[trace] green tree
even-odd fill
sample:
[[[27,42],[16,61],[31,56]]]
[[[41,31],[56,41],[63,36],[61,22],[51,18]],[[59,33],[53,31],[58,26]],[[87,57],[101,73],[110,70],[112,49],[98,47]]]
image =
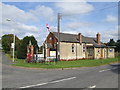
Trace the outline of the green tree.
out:
[[[6,54],[7,53],[11,50],[11,43],[13,43],[13,36],[14,38],[13,34],[7,34],[3,35],[1,39],[2,39],[2,47]],[[17,50],[19,45],[20,45],[20,40],[16,35],[15,38],[15,52]]]
[[[39,53],[42,54],[43,52],[43,45],[41,45],[39,49]]]
[[[29,45],[29,41],[31,41],[31,42],[34,47],[34,52],[35,54],[37,49],[38,51],[38,45],[36,39],[35,40],[34,36],[27,36],[23,38],[19,47],[19,48],[17,52],[17,58],[21,59],[25,59],[27,56],[27,46]]]
[[[116,51],[120,52],[120,40],[117,40],[116,45]]]
[[[110,39],[110,41],[106,44],[109,46],[115,46],[116,45],[116,41],[115,43],[114,39]]]

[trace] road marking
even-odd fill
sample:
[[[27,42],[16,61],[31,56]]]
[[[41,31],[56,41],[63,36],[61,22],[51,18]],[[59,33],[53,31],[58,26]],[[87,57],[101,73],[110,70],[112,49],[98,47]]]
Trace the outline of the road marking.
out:
[[[21,87],[18,88],[28,88],[37,86],[41,86],[49,83],[42,83],[40,84],[32,85]]]
[[[98,71],[101,72],[108,71],[112,69],[106,69],[104,70]]]
[[[37,85],[32,85],[21,87],[18,88],[28,88],[32,87],[45,85],[51,83],[55,83],[63,81],[70,80],[75,78],[77,77],[70,77],[72,78],[63,79],[59,80],[46,83],[36,84]]]
[[[99,71],[100,72],[102,72],[112,70],[116,69],[118,68],[114,68],[110,69],[107,69]]]
[[[96,88],[96,85],[88,87],[89,88]]]
[[[75,78],[77,77],[70,77],[72,78],[63,79],[55,81],[49,82],[51,83],[55,83],[63,81],[70,80]]]

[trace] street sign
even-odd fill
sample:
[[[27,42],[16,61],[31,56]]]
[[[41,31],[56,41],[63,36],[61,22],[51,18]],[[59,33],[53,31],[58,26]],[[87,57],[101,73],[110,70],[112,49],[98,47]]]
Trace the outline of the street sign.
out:
[[[14,43],[11,43],[11,48],[14,48]]]

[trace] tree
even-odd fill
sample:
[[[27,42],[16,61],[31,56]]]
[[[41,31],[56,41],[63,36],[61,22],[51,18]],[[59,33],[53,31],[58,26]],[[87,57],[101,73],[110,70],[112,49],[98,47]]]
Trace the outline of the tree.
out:
[[[120,52],[120,38],[118,41],[117,39],[116,46],[116,51]]]
[[[35,54],[37,49],[38,51],[38,45],[36,39],[35,40],[34,36],[27,36],[23,38],[20,45],[18,50],[17,53],[17,58],[21,59],[25,59],[27,56],[27,47],[29,44],[30,39],[31,41],[31,42],[34,47],[34,52]]]
[[[115,46],[116,45],[116,41],[115,43],[114,39],[110,39],[110,41],[106,44],[109,46]]]
[[[39,51],[41,53],[43,53],[43,46],[41,44]]]
[[[1,39],[2,39],[2,47],[6,54],[7,53],[11,50],[11,43],[13,43],[13,36],[14,38],[13,34],[7,34],[3,35]],[[16,36],[15,37],[15,52],[17,50],[20,43],[20,39]]]

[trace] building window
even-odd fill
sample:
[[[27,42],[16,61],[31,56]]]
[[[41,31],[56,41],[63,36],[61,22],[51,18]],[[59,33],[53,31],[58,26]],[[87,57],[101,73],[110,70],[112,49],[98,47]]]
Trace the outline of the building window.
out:
[[[103,50],[106,52],[106,49]]]
[[[100,49],[98,49],[98,53],[100,53]]]
[[[51,40],[52,40],[52,37],[48,38]]]
[[[74,52],[74,44],[72,44],[72,52]]]
[[[50,43],[50,47],[52,48],[52,43]]]
[[[108,50],[111,52],[114,50],[112,49]]]
[[[83,52],[87,51],[86,50],[85,46],[84,48],[83,46]]]

